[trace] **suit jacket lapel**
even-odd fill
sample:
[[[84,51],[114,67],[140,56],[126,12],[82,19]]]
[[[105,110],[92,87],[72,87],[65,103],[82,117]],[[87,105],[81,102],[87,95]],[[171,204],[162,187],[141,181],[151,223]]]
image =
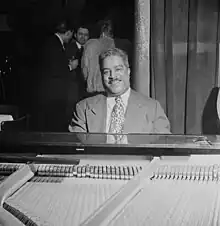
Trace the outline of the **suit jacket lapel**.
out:
[[[86,111],[87,116],[88,126],[89,132],[104,133],[105,133],[106,123],[107,107],[106,98],[104,95],[100,95],[95,102],[96,103],[90,104],[92,105],[89,104],[87,112]]]

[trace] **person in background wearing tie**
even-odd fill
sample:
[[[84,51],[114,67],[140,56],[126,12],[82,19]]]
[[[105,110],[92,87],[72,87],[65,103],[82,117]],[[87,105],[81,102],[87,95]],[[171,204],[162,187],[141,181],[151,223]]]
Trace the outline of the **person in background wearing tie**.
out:
[[[75,60],[77,64],[77,66],[72,72],[73,76],[71,77],[74,78],[74,82],[77,83],[78,89],[78,100],[83,98],[82,97],[83,93],[80,91],[85,90],[85,83],[82,75],[81,64],[81,60],[84,49],[84,45],[85,45],[89,38],[89,29],[86,25],[82,24],[77,28],[77,29],[75,33],[74,32],[74,37],[71,42],[68,43],[65,48],[66,55],[69,60]],[[71,93],[70,96],[72,95]]]
[[[138,93],[130,88],[130,71],[127,54],[124,51],[117,48],[111,48],[100,55],[100,66],[103,83],[105,90],[105,94],[99,94],[95,96],[87,98],[77,103],[69,128],[69,132],[100,133],[120,134],[135,133],[170,134],[170,124],[159,102],[149,97],[146,97]]]
[[[77,29],[75,33],[74,34],[74,39],[66,45],[65,50],[66,54],[68,59],[77,59],[78,61],[78,65],[77,70],[80,69],[81,69],[80,63],[83,51],[84,46],[88,40],[89,38],[89,28],[84,25],[80,25]]]
[[[85,83],[82,75],[81,64],[81,59],[83,52],[85,43],[86,43],[89,38],[89,30],[86,26],[82,25],[80,25],[74,34],[74,39],[66,45],[65,51],[66,55],[70,62],[74,63],[74,65],[72,65],[73,70],[71,72],[71,79],[69,82],[68,88],[67,89],[68,93],[67,102],[67,115],[69,121],[71,119],[72,111],[73,106],[80,100],[83,98],[85,91]]]

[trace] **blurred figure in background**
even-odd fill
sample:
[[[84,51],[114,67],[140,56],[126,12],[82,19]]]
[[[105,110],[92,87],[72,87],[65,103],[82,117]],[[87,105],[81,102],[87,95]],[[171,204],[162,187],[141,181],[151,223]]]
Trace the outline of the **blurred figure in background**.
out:
[[[33,112],[32,121],[34,124],[34,129],[42,131],[66,131],[66,124],[68,123],[67,112],[66,105],[67,107],[68,85],[70,80],[71,74],[70,72],[77,66],[75,61],[69,61],[65,53],[64,44],[69,42],[73,35],[73,31],[69,24],[65,20],[64,22],[59,23],[54,34],[49,37],[44,46],[42,52],[40,65],[38,69],[38,75],[36,87],[36,93]]]
[[[87,96],[96,94],[104,91],[99,64],[99,55],[103,52],[110,48],[112,48],[115,46],[113,36],[113,29],[112,24],[110,20],[106,20],[108,21],[100,21],[99,26],[99,38],[97,39],[91,39],[86,43],[83,54],[81,64],[84,78],[86,82],[86,90],[88,94],[89,95]]]

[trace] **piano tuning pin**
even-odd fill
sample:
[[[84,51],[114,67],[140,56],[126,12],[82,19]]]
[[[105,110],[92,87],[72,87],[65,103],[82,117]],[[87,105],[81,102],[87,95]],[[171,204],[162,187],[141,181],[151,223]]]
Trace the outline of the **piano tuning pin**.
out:
[[[204,181],[208,181],[209,177],[209,167],[207,166],[205,166],[204,171]]]
[[[174,172],[173,168],[174,167],[170,166],[167,174],[167,178],[171,180],[173,180]]]
[[[192,181],[196,180],[196,165],[193,165],[191,168],[191,179]]]
[[[163,176],[164,179],[168,179],[169,175],[169,167],[167,164],[164,169]]]
[[[209,166],[208,176],[208,180],[213,181],[213,174],[214,168],[212,164],[211,166]]]
[[[155,172],[153,173],[153,177],[151,178],[156,179],[160,178],[159,177],[159,168],[160,167],[156,168]]]
[[[159,168],[158,177],[159,175],[158,179],[162,179],[163,175],[163,171],[164,165],[160,166]]]
[[[186,171],[186,180],[191,180],[191,167],[192,166],[188,165]]]
[[[200,179],[201,181],[205,181],[205,167],[203,164],[201,167],[200,175]]]
[[[166,179],[167,175],[167,170],[168,166],[166,164],[162,169],[161,175],[161,179]]]
[[[158,172],[158,174],[157,179],[161,179],[162,177],[162,172],[161,174],[162,168],[164,166],[160,166]]]
[[[174,168],[174,176],[175,180],[178,180],[179,178],[179,168],[177,164]]]
[[[182,166],[180,166],[179,173],[179,180],[183,180],[184,176],[184,167]]]
[[[86,167],[84,166],[82,166],[81,171],[81,177],[85,178],[86,176]]]
[[[217,174],[217,182],[219,182],[220,180],[220,169],[218,165]]]
[[[170,179],[174,179],[175,177],[175,170],[174,166],[171,166],[170,177]]]
[[[216,181],[217,181],[218,177],[218,166],[216,163],[213,167],[213,180]]]
[[[195,179],[198,181],[200,181],[200,176],[201,166],[196,166],[195,175]]]
[[[103,170],[101,165],[99,165],[98,168],[98,175],[99,179],[102,179],[103,177]]]
[[[82,175],[81,166],[77,166],[77,177],[81,177]]]
[[[180,175],[180,168],[177,164],[175,167],[175,180],[179,180],[180,178],[179,173]]]

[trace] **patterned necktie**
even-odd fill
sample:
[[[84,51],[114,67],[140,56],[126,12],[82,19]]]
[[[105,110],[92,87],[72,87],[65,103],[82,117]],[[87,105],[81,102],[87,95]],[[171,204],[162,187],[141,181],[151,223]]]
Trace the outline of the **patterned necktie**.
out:
[[[109,133],[114,133],[119,134],[123,133],[123,129],[124,125],[125,117],[124,107],[122,102],[122,98],[120,96],[115,98],[116,103],[113,108],[111,115],[111,122],[109,130]]]

